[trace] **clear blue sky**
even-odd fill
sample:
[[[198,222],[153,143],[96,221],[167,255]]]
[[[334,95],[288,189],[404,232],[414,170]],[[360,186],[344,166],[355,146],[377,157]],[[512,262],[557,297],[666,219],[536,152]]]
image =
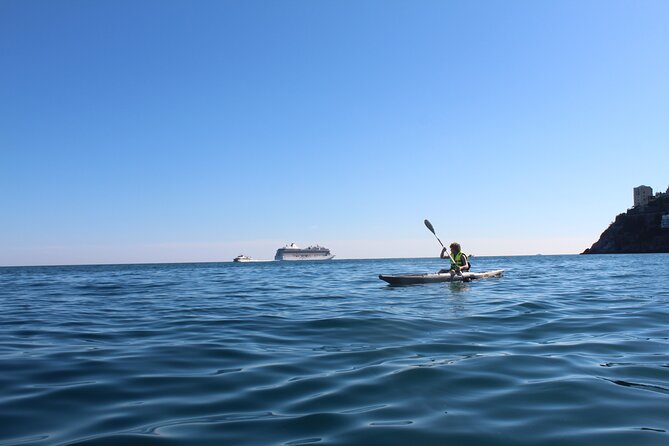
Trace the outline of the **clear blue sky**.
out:
[[[269,259],[283,243],[326,244],[339,258],[437,256],[439,246],[421,222],[429,217],[443,241],[459,240],[474,255],[577,253],[590,246],[617,214],[632,206],[632,187],[645,184],[664,192],[669,182],[669,1],[624,1],[176,1],[0,0],[0,265],[230,260],[239,253]]]

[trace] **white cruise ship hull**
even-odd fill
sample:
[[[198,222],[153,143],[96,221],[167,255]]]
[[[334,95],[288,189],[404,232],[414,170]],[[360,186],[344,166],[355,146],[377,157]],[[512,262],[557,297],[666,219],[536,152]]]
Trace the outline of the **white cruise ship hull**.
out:
[[[316,256],[309,254],[302,255],[298,254],[285,254],[279,255],[274,260],[295,261],[302,261],[325,260],[330,260],[335,257],[334,255],[322,256]]]

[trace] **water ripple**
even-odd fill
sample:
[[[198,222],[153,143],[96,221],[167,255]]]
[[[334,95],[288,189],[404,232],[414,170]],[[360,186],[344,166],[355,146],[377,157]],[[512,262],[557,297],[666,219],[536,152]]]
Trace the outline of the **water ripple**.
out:
[[[440,269],[439,259],[412,259],[291,263],[150,265],[0,268],[0,446],[25,444],[36,445],[259,445],[359,444],[586,445],[669,445],[669,366],[666,355],[669,350],[669,255],[644,256],[645,272],[629,276],[627,256],[552,256],[477,259],[477,269],[508,269],[503,279],[462,284],[435,284],[412,287],[389,287],[377,279],[378,273],[425,272]]]

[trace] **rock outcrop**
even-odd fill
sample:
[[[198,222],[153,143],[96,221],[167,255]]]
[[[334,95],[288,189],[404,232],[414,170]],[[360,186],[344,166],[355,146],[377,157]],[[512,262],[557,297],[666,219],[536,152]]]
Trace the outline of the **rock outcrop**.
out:
[[[644,206],[632,208],[625,213],[619,214],[614,221],[601,235],[598,241],[593,244],[591,248],[585,250],[582,254],[605,254],[628,253],[669,253],[669,228],[661,228],[662,216],[669,214],[669,194],[663,194]]]

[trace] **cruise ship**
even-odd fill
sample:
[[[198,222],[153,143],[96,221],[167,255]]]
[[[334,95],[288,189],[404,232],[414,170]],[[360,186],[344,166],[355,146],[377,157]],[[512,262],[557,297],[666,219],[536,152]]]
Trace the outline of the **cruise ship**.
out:
[[[306,248],[301,248],[294,243],[291,244],[277,250],[275,257],[276,261],[284,260],[289,261],[312,260],[329,260],[335,257],[328,248],[322,247],[317,245]]]

